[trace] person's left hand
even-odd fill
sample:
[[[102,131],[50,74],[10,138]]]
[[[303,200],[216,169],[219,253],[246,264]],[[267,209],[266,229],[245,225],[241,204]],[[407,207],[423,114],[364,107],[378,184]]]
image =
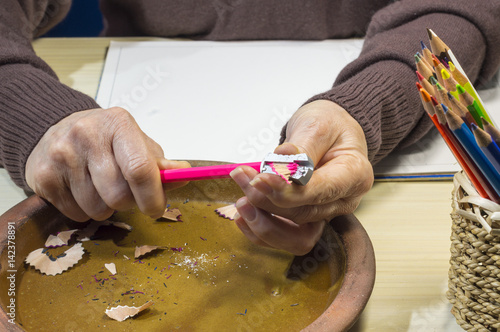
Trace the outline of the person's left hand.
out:
[[[231,173],[231,177],[241,188],[246,196],[236,202],[238,213],[235,218],[235,222],[248,239],[257,244],[282,249],[297,255],[303,255],[309,252],[320,238],[326,223],[336,216],[352,213],[358,206],[362,197],[373,185],[373,169],[367,157],[366,140],[361,126],[339,105],[327,100],[318,100],[305,105],[294,114],[288,123],[285,142],[273,151],[279,154],[292,154],[305,153],[313,160],[315,167],[313,175],[307,185],[288,184],[276,175],[259,173],[250,167],[240,166]]]

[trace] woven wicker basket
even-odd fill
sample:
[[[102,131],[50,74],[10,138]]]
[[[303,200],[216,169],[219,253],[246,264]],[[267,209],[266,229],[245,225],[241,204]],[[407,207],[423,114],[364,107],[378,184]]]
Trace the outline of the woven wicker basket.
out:
[[[457,322],[465,331],[500,331],[500,205],[479,196],[464,174],[460,172],[455,175],[454,180],[452,211],[451,257],[450,261],[448,299],[453,305],[452,312]]]

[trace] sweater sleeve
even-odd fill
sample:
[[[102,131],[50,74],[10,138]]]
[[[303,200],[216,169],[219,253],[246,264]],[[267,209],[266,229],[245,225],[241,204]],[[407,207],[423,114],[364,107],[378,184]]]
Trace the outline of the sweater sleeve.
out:
[[[91,97],[75,91],[59,82],[56,75],[47,64],[37,57],[31,45],[32,39],[45,32],[61,20],[66,14],[71,4],[70,0],[1,0],[0,5],[0,165],[6,169],[15,183],[24,189],[29,190],[25,180],[25,164],[31,152],[48,128],[73,112],[99,107]]]
[[[500,2],[496,0],[481,1],[457,0],[452,2],[445,0],[402,0],[389,5],[375,14],[368,27],[363,47],[359,57],[343,69],[330,90],[313,97],[308,102],[320,99],[331,100],[346,109],[360,124],[364,130],[369,150],[369,159],[373,165],[397,148],[415,144],[433,126],[422,107],[415,84],[416,80],[414,59],[414,55],[420,48],[420,40],[428,44],[427,28],[431,28],[451,49],[471,80],[477,84],[489,80],[498,69],[500,61]]]

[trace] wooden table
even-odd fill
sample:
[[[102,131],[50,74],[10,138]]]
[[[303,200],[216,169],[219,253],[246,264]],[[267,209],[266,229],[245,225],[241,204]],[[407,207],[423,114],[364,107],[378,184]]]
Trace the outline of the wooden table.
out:
[[[450,312],[451,307],[446,299],[451,223],[450,217],[452,181],[423,182],[376,182],[373,188],[364,198],[356,213],[372,240],[377,260],[377,276],[374,291],[361,318],[353,330],[360,331],[461,331]],[[49,63],[58,75],[62,82],[93,97],[95,97],[105,57],[106,47],[111,39],[100,38],[84,39],[49,38],[37,40],[33,45],[38,55]],[[23,191],[13,185],[4,169],[0,169],[0,215],[25,197]]]

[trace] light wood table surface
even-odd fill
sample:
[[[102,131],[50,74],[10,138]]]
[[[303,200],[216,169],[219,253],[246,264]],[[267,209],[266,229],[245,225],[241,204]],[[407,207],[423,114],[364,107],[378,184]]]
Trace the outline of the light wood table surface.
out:
[[[451,307],[445,297],[447,281],[451,225],[450,220],[452,181],[423,182],[376,182],[373,188],[364,198],[360,206],[355,214],[365,227],[373,243],[377,264],[377,275],[374,290],[366,308],[353,331],[461,331],[450,312]],[[106,38],[48,38],[35,41],[34,47],[38,55],[50,64],[62,82],[95,98],[105,57],[106,48],[111,40]],[[0,215],[25,197],[23,191],[13,185],[4,169],[0,169]]]

